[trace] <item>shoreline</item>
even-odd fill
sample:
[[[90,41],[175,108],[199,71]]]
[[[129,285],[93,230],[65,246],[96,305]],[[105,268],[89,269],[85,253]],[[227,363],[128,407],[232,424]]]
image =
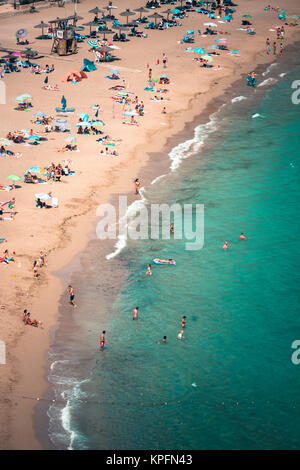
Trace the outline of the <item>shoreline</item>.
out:
[[[65,288],[56,273],[74,261],[86,248],[94,229],[96,201],[94,202],[82,213],[71,216],[60,225],[61,242],[62,246],[57,248],[49,258],[47,278],[42,283],[43,292],[30,304],[33,311],[46,311],[47,328],[38,331],[40,338],[39,343],[32,343],[34,332],[22,335],[13,351],[13,356],[21,359],[15,367],[13,385],[14,389],[11,400],[11,415],[13,423],[12,436],[7,442],[8,448],[31,448],[39,449],[43,447],[37,437],[36,427],[33,423],[34,410],[36,402],[19,403],[25,395],[30,397],[32,389],[40,398],[47,392],[49,385],[45,377],[47,366],[46,352],[48,351],[53,329],[57,328],[59,317],[57,306],[61,303],[61,297]],[[174,140],[185,132],[188,127],[190,131],[195,121],[210,114],[208,110],[213,100],[218,100],[225,90],[225,98],[229,90],[233,85],[232,80],[239,81],[247,69],[248,65],[244,64],[241,70],[234,66],[234,77],[227,75],[218,78],[218,84],[206,99],[203,93],[199,95],[189,97],[188,105],[183,112],[179,110],[167,116],[168,124],[165,129],[157,129],[154,134],[160,134],[159,141],[153,146],[153,134],[151,128],[147,132],[147,139],[130,150],[130,155],[135,155],[135,160],[128,158],[127,162],[122,162],[118,165],[123,171],[115,182],[116,167],[109,170],[109,179],[103,195],[103,189],[99,190],[90,187],[90,192],[96,200],[98,194],[101,202],[108,202],[118,194],[130,191],[131,184],[121,180],[124,172],[127,176],[131,172],[134,162],[136,166],[134,171],[141,175],[142,170],[146,168],[151,159],[150,155],[168,153],[168,149],[174,148]],[[264,53],[258,51],[252,63],[263,57],[268,58]],[[71,240],[71,231],[74,236],[75,228],[79,233],[81,237]],[[199,115],[197,107],[203,103],[203,98],[205,103],[205,108]],[[268,60],[255,64],[259,67],[273,62],[273,60]],[[150,154],[144,150],[147,145],[154,147]],[[40,378],[38,383],[32,383],[34,378]],[[24,425],[28,429],[24,439]],[[26,358],[21,354],[26,349]],[[64,246],[70,241],[69,247]],[[49,298],[51,298],[51,304],[49,307]],[[140,149],[142,153],[138,156]],[[19,379],[15,378],[19,375]]]
[[[140,177],[146,174],[145,187],[147,188],[153,181],[153,177],[157,175],[157,171],[168,166],[168,171],[166,177],[171,174],[169,152],[179,144],[184,142],[192,138],[196,127],[200,125],[204,125],[216,114],[222,113],[223,106],[232,105],[232,99],[240,95],[244,91],[243,95],[247,95],[241,77],[235,81],[224,90],[224,95],[220,96],[216,102],[209,102],[206,107],[199,115],[195,115],[192,121],[185,122],[184,129],[178,133],[170,135],[161,151],[151,155],[148,159],[145,165],[141,168]],[[35,426],[39,439],[43,444],[43,449],[56,449],[55,445],[51,442],[48,435],[45,431],[45,425],[48,420],[46,413],[51,403],[55,398],[53,391],[53,385],[48,382],[49,386],[43,397],[42,402],[35,406]],[[77,291],[82,279],[81,273],[78,269],[81,260],[93,252],[92,242],[94,237],[90,236],[86,246],[84,250],[76,255],[70,265],[65,267],[59,274],[60,278],[65,279],[65,284],[72,278],[71,282],[75,287]],[[121,280],[126,274],[126,267],[118,260],[118,266],[114,268],[113,272],[106,273],[107,266],[103,267],[102,273],[112,286],[117,271]],[[63,319],[65,308],[65,301],[63,295],[60,300],[59,312],[55,329],[59,329],[63,330],[66,326]],[[254,72],[263,76],[266,70],[266,63],[258,63]],[[208,142],[209,148],[206,148],[206,143],[205,141],[200,151],[201,154],[208,151],[210,147],[215,145],[214,142]],[[110,196],[109,202],[116,206],[118,193]],[[289,46],[290,50],[287,52],[292,53],[300,43],[295,42]],[[104,254],[108,255],[107,248],[102,247],[100,251],[104,258]],[[134,198],[129,199],[131,193],[127,193],[129,207]],[[122,284],[115,289],[116,292],[121,292]],[[224,108],[225,115],[228,115],[228,109]],[[66,335],[65,331],[61,331],[62,336]],[[263,94],[267,93],[267,89],[263,89]],[[260,101],[261,97],[256,97],[256,101]],[[255,99],[254,97],[249,95],[249,99]],[[107,241],[106,246],[112,243]],[[52,338],[56,334],[52,332]],[[221,121],[225,118],[221,116]],[[194,158],[194,154],[193,156],[187,158]],[[160,158],[165,157],[163,161]],[[152,167],[153,163],[155,168]]]

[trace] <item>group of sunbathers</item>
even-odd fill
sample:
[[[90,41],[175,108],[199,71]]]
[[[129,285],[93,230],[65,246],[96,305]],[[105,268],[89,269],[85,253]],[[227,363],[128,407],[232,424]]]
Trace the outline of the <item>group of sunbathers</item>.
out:
[[[23,321],[25,325],[28,325],[36,327],[40,327],[42,326],[42,322],[35,319],[31,319],[30,312],[29,312],[25,309],[23,313]]]

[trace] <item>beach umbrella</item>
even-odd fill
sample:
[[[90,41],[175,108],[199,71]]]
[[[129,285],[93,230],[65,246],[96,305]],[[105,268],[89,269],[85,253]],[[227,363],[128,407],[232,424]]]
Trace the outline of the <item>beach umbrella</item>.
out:
[[[114,31],[113,31],[109,29],[102,29],[104,30],[99,30],[100,35],[102,32],[103,36],[103,40],[106,40],[106,35],[109,34],[114,34]],[[99,46],[102,47],[108,47],[106,46]],[[112,50],[111,48],[110,51]],[[103,50],[102,52],[104,52]]]
[[[88,122],[89,118],[88,114],[84,113],[77,113],[77,117],[78,116],[83,119],[84,122]]]
[[[226,17],[225,15],[223,19],[226,21],[228,21],[232,20],[232,15],[226,15]]]
[[[213,62],[213,58],[211,56],[207,55],[203,55],[202,58],[210,62]]]
[[[42,29],[42,36],[44,36],[44,28],[46,28],[50,26],[50,25],[46,23],[45,24],[42,20],[40,24],[39,22],[39,24],[34,26],[34,28]]]
[[[15,99],[16,102],[23,103],[31,101],[33,99],[31,95],[27,94],[22,94],[24,95],[20,95],[17,97]]]
[[[92,123],[93,127],[102,127],[106,124],[102,121],[97,121]]]
[[[23,53],[24,56],[30,58],[34,57],[38,55],[38,51],[33,50],[30,48],[26,48],[24,52]]]
[[[68,143],[71,142],[76,142],[77,140],[75,137],[71,136],[69,137],[68,137],[63,140],[66,140],[64,141]]]
[[[13,53],[12,51],[11,56],[16,57],[22,57],[22,53],[17,51],[14,52]]]
[[[18,39],[22,39],[26,37],[28,35],[28,31],[26,29],[22,28],[18,30],[17,30],[15,34]]]
[[[112,75],[119,75],[120,74],[119,70],[115,69],[111,69],[113,70],[109,70],[109,73]]]
[[[216,45],[215,45],[208,46],[208,49],[211,49],[216,50],[220,48]]]
[[[155,20],[155,26],[157,22],[157,19],[159,19],[163,18],[163,16],[157,13],[153,13],[155,14],[149,15],[149,18],[154,18]]]
[[[88,26],[90,29],[90,34],[91,36],[91,32],[92,26],[96,26],[99,24],[96,22],[93,21],[83,24],[83,26]]]
[[[168,9],[165,11],[161,13],[167,14],[167,21],[168,19],[170,14],[171,14],[174,12],[170,9]]]
[[[139,115],[135,112],[137,111],[130,110],[122,114],[125,116],[130,116],[128,117],[137,116]]]
[[[244,17],[242,18],[252,18],[252,16],[247,14],[242,16]],[[227,9],[227,11],[228,11],[228,10]]]
[[[207,22],[209,23],[204,23],[204,26],[215,27],[219,26],[218,25],[214,23],[211,23]]]
[[[105,46],[98,47],[97,50],[97,51],[102,52],[106,54],[113,51],[112,50],[110,47],[109,47],[105,45]]]
[[[35,198],[37,199],[44,200],[52,199],[51,198],[48,194],[44,193],[37,193],[39,194],[35,194]]]
[[[22,178],[16,175],[10,175],[6,178],[13,181],[20,181]]]
[[[166,74],[162,74],[161,73],[160,78],[168,78],[168,75]]]
[[[36,116],[40,117],[44,117],[47,115],[43,112],[37,112],[33,114]]]
[[[105,10],[100,9],[97,7],[94,8],[90,10],[89,9],[89,13],[90,13],[96,14],[97,18],[99,13],[104,13]]]
[[[103,7],[107,10],[109,10],[109,14],[111,15],[111,10],[113,9],[117,9],[117,6],[115,6],[111,3],[113,2],[109,2],[109,4],[105,7]]]
[[[172,10],[172,13],[176,14],[180,14],[182,12],[180,10],[175,8],[175,9]]]
[[[36,140],[39,140],[40,138],[40,136],[36,135],[31,135],[26,139],[29,140],[34,140],[32,139]]]
[[[64,94],[61,99],[61,103],[63,108],[66,108],[67,104],[66,97],[65,99]]]
[[[139,19],[143,18],[142,17],[142,13],[148,13],[149,11],[150,10],[143,8],[145,7],[139,7],[141,8],[134,9],[134,11],[140,13],[140,17]]]
[[[203,54],[205,54],[205,50],[201,48],[196,48],[195,50],[194,48],[194,53]]]
[[[74,127],[80,127],[84,128],[87,127],[91,127],[91,123],[87,122],[81,122],[75,125],[77,126]]]
[[[128,25],[128,20],[129,16],[133,16],[137,14],[136,13],[132,11],[129,10],[131,9],[126,9],[124,12],[120,13],[120,16],[123,16],[127,18],[127,23]]]
[[[129,29],[128,26],[124,25],[116,25],[112,26],[113,29],[118,30],[121,32],[122,31],[127,31]],[[137,24],[138,25],[133,25],[134,27],[139,25]]]
[[[36,166],[32,167],[28,170],[32,173],[43,174],[45,172],[45,168],[39,166]]]
[[[57,120],[53,122],[53,125],[57,127],[62,127],[67,128],[67,127],[69,128],[70,127],[70,123],[66,120]]]

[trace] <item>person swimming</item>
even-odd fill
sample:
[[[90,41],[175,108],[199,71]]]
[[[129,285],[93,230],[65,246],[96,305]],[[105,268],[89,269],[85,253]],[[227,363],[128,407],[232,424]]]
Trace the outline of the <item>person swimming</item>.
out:
[[[186,316],[183,316],[181,322],[181,327],[184,328],[185,328],[186,322]]]
[[[137,320],[138,318],[138,311],[139,307],[135,307],[133,310],[133,320]]]
[[[242,233],[244,232],[242,232],[239,238],[241,240],[245,240],[246,238],[244,234]]]
[[[225,241],[223,247],[222,246],[223,250],[227,250],[229,248],[228,243],[229,242]]]
[[[184,335],[183,337],[184,333],[184,332],[182,329],[179,334],[178,333],[177,338],[181,340],[184,339]]]

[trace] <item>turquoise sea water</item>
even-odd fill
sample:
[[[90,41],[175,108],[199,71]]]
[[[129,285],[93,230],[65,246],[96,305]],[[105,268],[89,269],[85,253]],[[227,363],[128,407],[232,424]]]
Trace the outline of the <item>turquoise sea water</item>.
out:
[[[196,251],[185,251],[185,240],[164,240],[130,241],[118,257],[126,267],[128,275],[118,297],[112,300],[109,314],[101,325],[95,314],[96,291],[91,287],[82,293],[81,306],[84,311],[84,326],[77,322],[82,334],[70,340],[73,347],[65,343],[68,361],[77,363],[77,386],[67,393],[68,405],[62,412],[67,438],[65,444],[75,449],[295,449],[300,447],[300,367],[291,362],[291,343],[300,337],[298,274],[300,200],[299,187],[300,106],[291,103],[291,83],[300,77],[299,67],[263,93],[259,102],[233,104],[216,133],[210,137],[210,146],[197,156],[183,161],[178,169],[145,190],[146,206],[153,202],[205,204],[205,241],[203,249]],[[145,277],[146,266],[155,256],[176,258],[177,265],[172,267],[154,266],[152,278]],[[98,332],[106,329],[107,344],[103,354],[95,349]],[[184,341],[177,340],[182,315],[187,317]],[[132,309],[139,305],[139,321],[132,322]],[[225,252],[221,249],[225,239],[231,247]],[[238,239],[242,231],[247,238],[243,243]],[[158,343],[167,334],[167,344]],[[56,442],[62,442],[57,433]]]

